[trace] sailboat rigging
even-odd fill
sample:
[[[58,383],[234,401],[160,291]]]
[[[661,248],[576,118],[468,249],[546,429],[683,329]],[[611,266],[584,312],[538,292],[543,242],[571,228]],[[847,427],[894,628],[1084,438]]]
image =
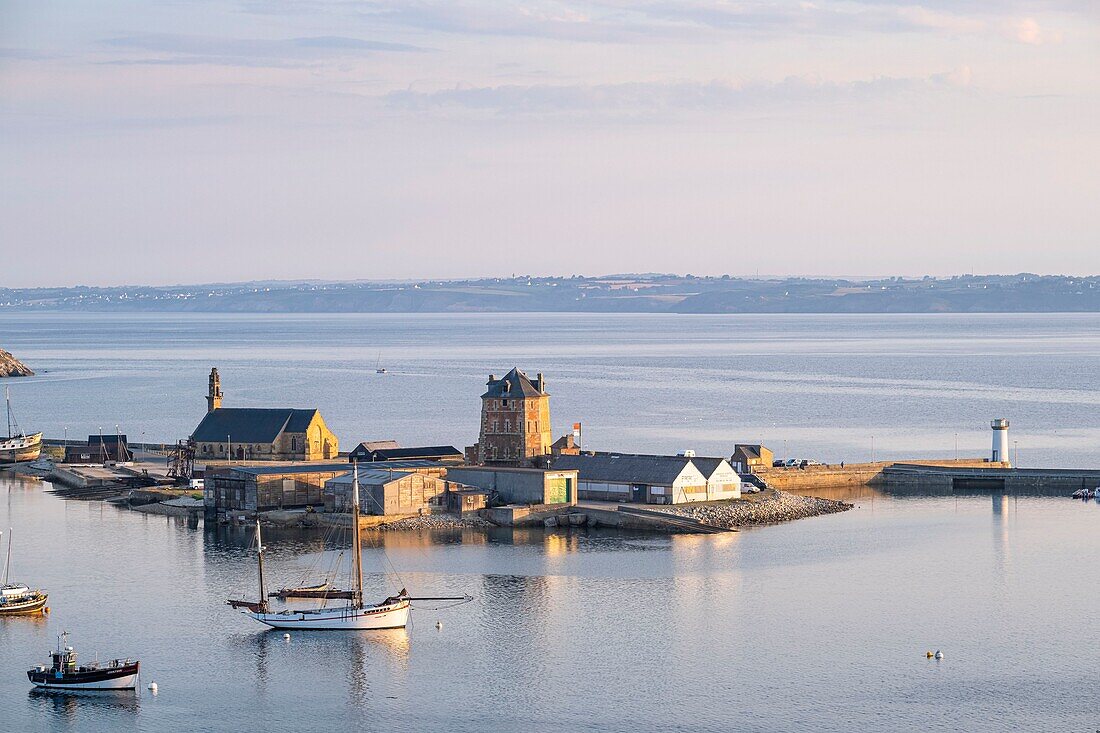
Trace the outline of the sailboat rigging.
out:
[[[12,540],[12,530],[9,529],[7,549],[2,579],[0,579],[0,615],[18,615],[42,612],[47,601],[47,593],[40,589],[32,589],[24,583],[14,583],[9,581],[10,571]]]
[[[298,610],[289,609],[275,612],[270,607],[264,581],[264,575],[262,534],[259,518],[256,522],[256,546],[258,566],[259,601],[228,600],[227,604],[265,625],[279,629],[354,630],[374,630],[402,628],[407,625],[412,600],[437,600],[470,601],[472,597],[421,598],[411,597],[404,588],[397,594],[375,604],[367,605],[363,599],[363,574],[359,518],[360,510],[358,468],[354,463],[350,510],[353,529],[352,555],[354,588],[350,591],[334,591],[321,597],[326,598],[344,598],[349,601],[346,605]]]
[[[9,388],[5,387],[5,395],[7,418],[7,436],[0,439],[0,464],[8,464],[33,461],[40,457],[42,432],[27,435],[19,426],[11,407],[10,392]]]

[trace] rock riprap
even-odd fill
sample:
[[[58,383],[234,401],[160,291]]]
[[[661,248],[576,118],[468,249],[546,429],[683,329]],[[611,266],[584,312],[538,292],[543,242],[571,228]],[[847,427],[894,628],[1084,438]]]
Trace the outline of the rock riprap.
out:
[[[658,506],[647,506],[646,509],[658,509],[669,513],[692,518],[710,525],[729,528],[774,524],[804,518],[845,511],[853,507],[848,503],[815,497],[798,495],[782,491],[768,490],[748,500],[738,500],[692,505]]]
[[[7,377],[28,376],[32,376],[34,372],[8,352],[0,348],[0,378]]]
[[[449,514],[447,515],[428,515],[412,517],[408,517],[379,525],[378,529],[385,531],[414,530],[446,530],[476,528],[488,528],[492,526],[489,522],[475,515],[458,516]]]

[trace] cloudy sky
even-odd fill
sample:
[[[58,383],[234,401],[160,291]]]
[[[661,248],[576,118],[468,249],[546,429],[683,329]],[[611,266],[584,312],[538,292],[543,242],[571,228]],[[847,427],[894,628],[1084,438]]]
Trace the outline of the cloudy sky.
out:
[[[661,271],[741,275],[909,275],[978,272],[1100,273],[1100,3],[1096,0],[410,0],[0,1],[0,285],[167,283],[284,278],[340,279]]]

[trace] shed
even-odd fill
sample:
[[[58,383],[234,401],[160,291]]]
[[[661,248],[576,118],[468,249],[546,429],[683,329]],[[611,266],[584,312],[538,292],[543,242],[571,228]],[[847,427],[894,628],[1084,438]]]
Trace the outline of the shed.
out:
[[[775,456],[771,450],[760,444],[736,444],[730,462],[736,470],[742,473],[750,473],[761,467],[771,468]]]
[[[426,510],[444,508],[447,481],[437,477],[416,472],[375,468],[360,468],[358,476],[361,512],[365,514],[386,515],[414,514]],[[324,501],[326,512],[347,512],[350,508],[354,473],[346,470],[346,465],[344,472],[326,481],[324,488]]]
[[[450,480],[495,493],[501,501],[511,504],[576,504],[578,497],[578,476],[575,470],[544,469],[486,466],[464,466],[450,468],[447,475]]]
[[[347,471],[347,463],[331,464],[312,463],[308,464],[229,466],[207,466],[204,489],[204,500],[207,510],[252,512],[320,506],[324,504],[323,487],[325,481]]]
[[[349,453],[349,461],[361,463],[386,462],[401,460],[430,460],[451,463],[463,462],[464,458],[463,453],[454,446],[434,446],[401,448],[396,446],[390,447],[371,447],[370,443],[363,442]]]
[[[565,455],[554,457],[552,468],[577,470],[579,478],[578,492],[581,499],[660,504],[672,504],[740,497],[740,482],[725,459],[701,459],[697,457],[593,452],[573,456]],[[736,489],[728,487],[736,480]]]

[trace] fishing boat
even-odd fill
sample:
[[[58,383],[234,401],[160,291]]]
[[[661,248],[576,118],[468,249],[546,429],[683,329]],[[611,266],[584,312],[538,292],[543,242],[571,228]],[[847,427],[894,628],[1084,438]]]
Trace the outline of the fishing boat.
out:
[[[53,690],[84,691],[124,691],[136,689],[140,664],[139,660],[115,659],[102,664],[97,661],[81,666],[77,665],[77,654],[72,646],[63,645],[63,641],[67,642],[68,632],[63,632],[59,635],[57,650],[50,653],[51,666],[40,665],[27,672],[29,680],[35,687]]]
[[[26,584],[9,582],[11,553],[12,532],[9,528],[9,538],[2,581],[0,581],[0,616],[33,614],[43,612],[48,598],[47,593],[40,589],[32,589]]]
[[[416,600],[430,601],[471,601],[470,596],[454,597],[411,597],[404,587],[396,594],[374,604],[366,604],[363,600],[363,576],[359,519],[360,509],[358,471],[356,463],[351,494],[352,553],[354,590],[340,591],[338,597],[332,593],[325,595],[323,607],[298,610],[289,609],[278,611],[271,610],[264,583],[263,548],[260,522],[257,518],[255,535],[258,566],[259,601],[227,600],[227,604],[259,622],[275,629],[344,630],[375,630],[403,628],[407,625],[412,602]],[[348,604],[329,607],[326,602],[332,597],[347,598]]]
[[[7,437],[0,439],[0,465],[30,462],[38,459],[41,453],[42,432],[27,435],[20,429],[11,408],[10,393],[9,389],[5,387],[5,394],[7,414]]]

